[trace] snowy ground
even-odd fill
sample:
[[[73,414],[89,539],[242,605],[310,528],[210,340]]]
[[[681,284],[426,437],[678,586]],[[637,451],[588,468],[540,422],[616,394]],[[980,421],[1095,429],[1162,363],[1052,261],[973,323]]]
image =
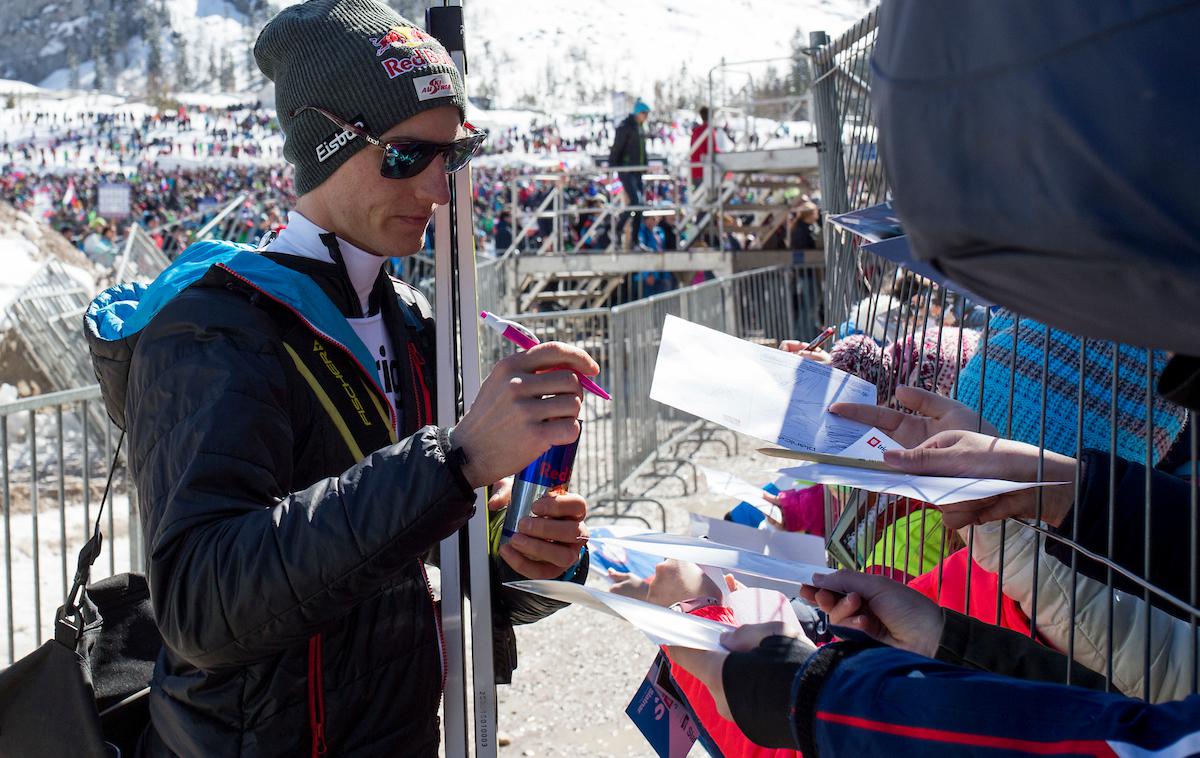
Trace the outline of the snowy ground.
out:
[[[485,91],[506,108],[529,100],[550,111],[567,112],[587,107],[609,110],[611,102],[597,102],[596,93],[614,91],[651,100],[656,86],[687,79],[690,91],[706,87],[708,71],[719,63],[789,56],[793,34],[823,31],[835,36],[867,13],[877,0],[653,0],[608,0],[604,2],[544,2],[532,4],[525,0],[471,0],[465,3],[468,56],[477,91]],[[165,0],[164,31],[186,34],[191,76],[204,80],[214,50],[224,50],[234,65],[236,85],[247,93],[261,93],[263,81],[249,53],[262,19],[253,24],[230,3],[219,0]],[[132,37],[119,53],[125,67],[117,75],[117,86],[128,93],[143,91],[149,46],[139,37]],[[64,67],[39,82],[44,87],[65,88],[71,76]],[[79,68],[79,85],[89,88],[95,74],[91,61],[84,61]],[[172,72],[179,49],[169,44],[162,47],[165,69]],[[300,0],[283,0],[269,4],[277,9]]]

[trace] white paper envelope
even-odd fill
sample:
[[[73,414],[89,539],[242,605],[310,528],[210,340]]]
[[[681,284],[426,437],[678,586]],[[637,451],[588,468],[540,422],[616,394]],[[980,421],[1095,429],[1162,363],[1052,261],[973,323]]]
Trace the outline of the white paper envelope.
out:
[[[924,476],[899,472],[878,471],[823,463],[807,463],[780,470],[785,474],[824,484],[849,486],[865,490],[912,498],[935,505],[943,505],[979,499],[1035,487],[1061,485],[1067,482],[1017,482],[1004,480],[957,477]]]

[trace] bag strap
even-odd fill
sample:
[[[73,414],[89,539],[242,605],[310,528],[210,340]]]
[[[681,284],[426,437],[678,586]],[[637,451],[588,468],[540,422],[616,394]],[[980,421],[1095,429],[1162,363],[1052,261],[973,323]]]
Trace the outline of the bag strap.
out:
[[[109,495],[126,431],[122,430],[118,440],[97,514],[91,536],[81,549],[78,556],[77,567],[72,586],[65,600],[64,605],[59,608],[55,622],[57,638],[66,645],[66,639],[61,638],[59,633],[65,633],[67,639],[72,639],[76,646],[84,633],[85,623],[83,612],[85,589],[90,579],[90,571],[101,552],[103,541],[101,526],[101,518]],[[74,620],[74,626],[67,622],[68,615]]]

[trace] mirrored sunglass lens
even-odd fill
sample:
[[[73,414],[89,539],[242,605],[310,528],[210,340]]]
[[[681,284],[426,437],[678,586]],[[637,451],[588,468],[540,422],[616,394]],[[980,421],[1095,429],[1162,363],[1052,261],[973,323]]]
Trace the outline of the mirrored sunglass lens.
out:
[[[473,137],[454,142],[447,161],[447,172],[452,173],[462,169],[476,153],[481,143],[478,138]]]
[[[410,145],[404,146],[388,145],[385,149],[383,168],[383,175],[393,178],[407,178],[419,173],[429,163],[433,152],[421,145]]]

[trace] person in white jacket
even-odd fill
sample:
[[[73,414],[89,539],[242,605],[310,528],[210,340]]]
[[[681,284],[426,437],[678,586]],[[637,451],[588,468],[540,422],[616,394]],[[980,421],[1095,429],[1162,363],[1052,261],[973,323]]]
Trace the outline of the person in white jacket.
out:
[[[1047,553],[1037,531],[1015,521],[999,521],[974,527],[974,558],[986,571],[1001,573],[1001,546],[1003,541],[1003,590],[1032,619],[1036,618],[1036,630],[1047,642],[1063,653],[1071,649],[1069,637],[1074,626],[1073,660],[1099,673],[1105,673],[1108,665],[1109,587],[1079,572],[1074,575],[1070,567]],[[1200,673],[1192,624],[1150,606],[1140,597],[1118,589],[1112,593],[1112,683],[1122,693],[1157,703],[1185,698],[1192,693],[1193,674]],[[1145,656],[1148,644],[1151,657],[1147,670]],[[1075,599],[1072,614],[1072,591]]]

